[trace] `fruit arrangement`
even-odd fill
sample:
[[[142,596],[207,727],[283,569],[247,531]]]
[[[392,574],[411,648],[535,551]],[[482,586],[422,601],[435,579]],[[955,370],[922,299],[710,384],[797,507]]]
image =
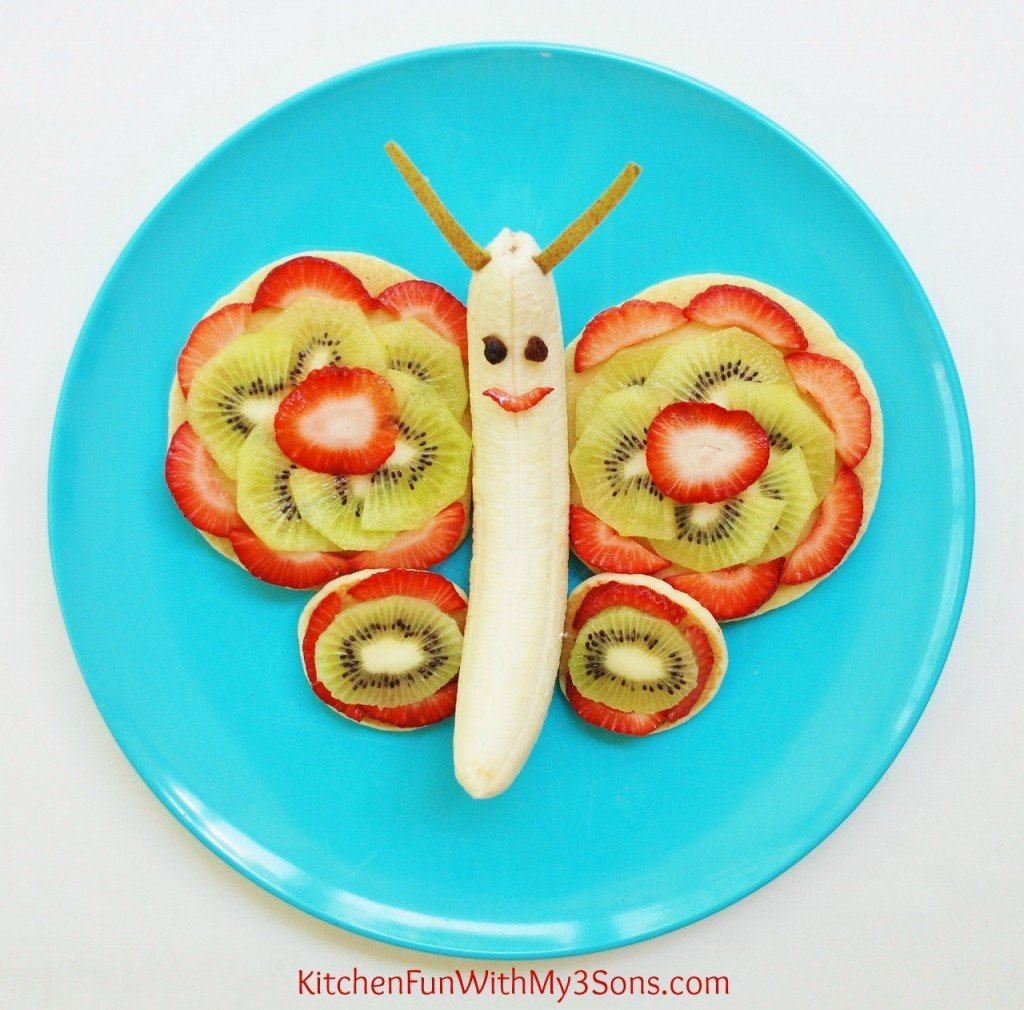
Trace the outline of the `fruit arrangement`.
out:
[[[716,274],[671,279],[595,316],[569,348],[569,389],[573,479],[570,530],[573,551],[595,572],[655,574],[702,603],[717,620],[728,621],[761,613],[797,599],[838,567],[863,533],[877,498],[881,472],[882,418],[876,394],[862,363],[821,318],[797,300],[756,281]]]
[[[196,325],[179,357],[170,402],[170,438],[165,467],[166,481],[181,512],[217,549],[266,582],[297,589],[316,587],[348,571],[389,566],[425,568],[446,558],[467,533],[470,453],[467,411],[465,307],[448,292],[375,258],[354,254],[319,254],[294,257],[260,272],[219,303]]]

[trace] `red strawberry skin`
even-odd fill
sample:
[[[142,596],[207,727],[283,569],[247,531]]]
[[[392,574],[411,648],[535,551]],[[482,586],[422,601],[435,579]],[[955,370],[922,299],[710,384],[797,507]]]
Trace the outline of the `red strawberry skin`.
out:
[[[259,286],[253,300],[252,307],[253,312],[271,308],[283,308],[300,298],[306,297],[354,302],[366,313],[379,308],[377,301],[371,297],[358,277],[345,267],[327,259],[311,256],[299,256],[282,263],[270,270]]]
[[[687,717],[704,695],[715,661],[715,656],[707,635],[701,628],[692,625],[685,628],[683,632],[693,650],[697,663],[698,673],[696,686],[682,700],[662,713],[665,725],[670,726]]]
[[[615,606],[627,606],[673,624],[681,622],[686,616],[685,610],[665,595],[645,586],[608,580],[587,592],[574,617],[573,628],[578,631],[590,620],[602,611]]]
[[[799,390],[813,399],[826,418],[836,437],[836,451],[843,464],[852,469],[862,461],[871,444],[871,406],[861,389],[857,376],[848,366],[832,357],[806,352],[787,355],[786,363]]]
[[[192,427],[186,421],[175,432],[169,445],[165,461],[165,478],[174,501],[185,517],[195,527],[214,536],[227,536],[234,530],[245,528],[237,510],[233,494],[210,454]]]
[[[401,568],[426,569],[448,557],[459,543],[466,528],[466,512],[461,502],[453,502],[420,529],[400,533],[386,546],[377,550],[359,552],[350,556],[350,570],[357,571],[362,569],[396,567]]]
[[[313,684],[313,690],[322,701],[354,721],[363,722],[367,719],[404,729],[414,729],[440,722],[455,713],[457,694],[457,676],[432,695],[420,702],[390,708],[370,705],[345,703],[334,698],[318,681]]]
[[[369,576],[349,589],[349,595],[360,602],[394,595],[420,598],[433,604],[447,614],[454,614],[466,609],[467,604],[448,579],[436,573],[410,569],[389,569]]]
[[[177,368],[178,382],[184,396],[188,396],[192,379],[201,366],[248,328],[252,317],[252,306],[245,303],[232,303],[221,308],[202,319],[193,330],[178,359]]]
[[[570,538],[574,552],[587,565],[595,570],[620,574],[651,574],[669,566],[667,561],[635,540],[621,536],[610,526],[581,506],[570,505]]]
[[[269,583],[287,588],[300,589],[317,588],[334,578],[349,571],[348,561],[343,554],[331,552],[280,552],[269,549],[249,529],[233,530],[229,535],[233,547],[240,562],[253,576]]]
[[[398,435],[398,406],[393,388],[384,378],[365,368],[329,366],[312,371],[279,405],[274,421],[276,438],[281,451],[299,465],[318,472],[338,474],[368,474],[379,468],[394,451]]]
[[[691,596],[705,607],[718,621],[735,620],[755,612],[773,596],[779,584],[786,559],[781,558],[758,565],[741,565],[705,573],[688,573],[663,577],[671,586]]]
[[[467,310],[465,305],[439,285],[424,280],[410,280],[397,283],[383,290],[378,297],[378,302],[401,318],[413,318],[423,323],[458,347],[464,362],[468,359]]]
[[[666,721],[664,712],[650,713],[639,713],[623,712],[612,708],[600,702],[589,699],[580,694],[567,670],[565,676],[566,696],[573,710],[585,721],[600,728],[624,735],[639,736],[649,735]]]
[[[736,326],[753,333],[784,352],[807,349],[807,339],[799,323],[783,306],[754,289],[731,284],[717,284],[696,295],[683,310],[687,318],[714,327]]]
[[[493,387],[483,391],[482,395],[493,400],[504,410],[511,413],[519,413],[529,409],[537,404],[553,391],[553,387],[535,387],[522,394],[514,395],[509,393],[498,387]]]
[[[860,530],[863,518],[863,492],[859,477],[851,470],[842,467],[838,472],[833,486],[821,504],[819,514],[808,536],[792,552],[783,571],[781,581],[783,585],[798,585],[828,574],[842,561],[852,546]]]
[[[668,405],[654,419],[649,427],[646,454],[648,468],[654,481],[667,496],[679,502],[720,502],[732,497],[751,485],[764,471],[769,461],[770,446],[767,434],[748,412],[737,410],[730,411],[714,403],[679,402]]]
[[[318,684],[315,660],[315,645],[321,634],[327,629],[344,606],[345,598],[341,592],[333,592],[325,596],[314,609],[308,621],[302,642],[302,656],[307,678],[314,687]]]
[[[587,324],[577,342],[574,358],[574,370],[579,373],[602,363],[619,350],[648,340],[686,324],[688,320],[683,310],[670,303],[633,299],[600,312]]]

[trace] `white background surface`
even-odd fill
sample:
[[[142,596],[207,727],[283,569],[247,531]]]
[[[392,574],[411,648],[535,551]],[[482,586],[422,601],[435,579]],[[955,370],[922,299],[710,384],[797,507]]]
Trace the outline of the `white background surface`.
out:
[[[293,910],[234,873],[178,826],[129,768],[93,707],[67,642],[50,577],[44,507],[48,441],[60,380],[87,308],[117,254],[151,207],[204,153],[265,108],[319,80],[375,58],[446,42],[527,38],[615,49],[676,67],[749,102],[803,139],[853,185],[888,227],[929,293],[957,360],[971,412],[978,468],[978,533],[970,595],[946,671],[916,732],[886,777],[844,826],[795,868],[755,895],[702,923],[636,947],[557,963],[557,970],[606,968],[624,974],[729,974],[733,996],[704,1003],[756,1010],[1019,1007],[1024,927],[1022,764],[1024,667],[1021,661],[1020,364],[1022,352],[1022,15],[1017,2],[948,5],[896,2],[733,4],[520,1],[491,11],[481,2],[224,2],[183,0],[173,3],[5,3],[0,11],[0,314],[7,367],[0,404],[3,632],[0,720],[0,1002],[3,1007],[274,1008],[310,1002],[294,996],[298,968],[393,973],[413,964],[438,973],[460,965],[356,938]]]

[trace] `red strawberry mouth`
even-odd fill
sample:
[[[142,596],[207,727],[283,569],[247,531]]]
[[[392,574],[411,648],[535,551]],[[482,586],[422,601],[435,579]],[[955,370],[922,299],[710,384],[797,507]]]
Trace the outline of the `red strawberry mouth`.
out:
[[[514,395],[498,387],[493,387],[483,391],[483,395],[492,399],[503,409],[511,413],[518,413],[523,412],[533,407],[553,391],[553,387],[535,387],[521,394]]]

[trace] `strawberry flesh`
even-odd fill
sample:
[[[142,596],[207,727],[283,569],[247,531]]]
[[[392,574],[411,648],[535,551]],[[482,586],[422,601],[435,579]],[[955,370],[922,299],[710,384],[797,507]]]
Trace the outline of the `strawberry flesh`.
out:
[[[423,323],[459,348],[463,361],[468,359],[467,313],[466,306],[441,286],[431,282],[420,280],[410,280],[397,283],[383,290],[377,298],[379,303],[401,318],[413,318]]]
[[[697,600],[719,621],[732,620],[746,616],[756,611],[773,596],[779,584],[786,559],[781,558],[758,565],[740,565],[705,573],[694,572],[664,577],[666,582]]]
[[[609,581],[595,587],[586,594],[574,618],[573,627],[578,631],[597,614],[611,607],[626,606],[674,624],[681,622],[687,616],[683,607],[648,586]]]
[[[441,721],[451,716],[455,712],[457,693],[457,676],[432,695],[422,701],[394,707],[382,707],[365,704],[346,703],[334,698],[319,681],[312,683],[313,689],[317,696],[328,705],[356,722],[362,722],[368,719],[405,729],[418,728]]]
[[[701,628],[691,625],[682,630],[693,651],[697,664],[697,683],[689,693],[675,705],[661,713],[666,724],[673,724],[688,716],[704,694],[714,666],[715,656],[707,635]]]
[[[714,403],[680,402],[668,405],[653,420],[648,431],[646,454],[647,465],[654,481],[664,494],[678,502],[720,502],[732,497],[751,485],[764,471],[769,461],[770,447],[767,435],[751,414],[740,410],[730,411]]]
[[[618,351],[661,335],[686,324],[688,320],[683,310],[669,302],[653,302],[640,299],[633,299],[599,312],[585,327],[577,343],[574,358],[574,368],[577,374],[602,363]]]
[[[852,470],[843,467],[838,473],[831,489],[821,504],[819,514],[809,534],[791,553],[782,574],[781,581],[783,585],[795,585],[819,578],[833,570],[844,558],[852,546],[860,530],[863,518],[863,492],[861,482]]]
[[[578,691],[567,670],[565,676],[566,696],[572,708],[583,720],[597,727],[624,735],[641,736],[649,735],[666,721],[664,712],[648,713],[623,712],[608,706],[601,702],[587,698]]]
[[[683,310],[688,319],[715,327],[737,326],[750,332],[783,351],[806,350],[807,340],[801,326],[786,309],[774,300],[751,288],[730,284],[717,284],[696,295]]]
[[[668,563],[658,555],[635,540],[621,535],[582,506],[571,505],[569,524],[572,547],[579,558],[592,569],[619,574],[651,574],[667,567]]]
[[[346,556],[336,552],[285,552],[275,551],[268,547],[246,528],[232,531],[229,535],[232,545],[240,562],[255,577],[272,584],[288,588],[301,589],[315,588],[350,570]]]
[[[183,394],[187,398],[194,375],[202,365],[246,330],[250,324],[252,316],[252,306],[244,303],[231,303],[203,318],[192,331],[179,357],[177,364],[178,382]]]
[[[400,533],[386,546],[377,550],[360,552],[350,556],[350,570],[391,567],[425,569],[445,559],[454,551],[466,527],[466,512],[461,502],[454,502],[419,529]]]
[[[184,516],[196,528],[216,536],[226,536],[233,530],[243,528],[243,523],[237,511],[234,498],[226,478],[221,472],[193,428],[186,421],[175,432],[169,445],[165,461],[165,478],[173,499]]]
[[[790,355],[786,358],[786,363],[799,390],[813,399],[825,417],[836,436],[836,451],[843,464],[851,469],[861,462],[871,445],[871,406],[861,389],[857,376],[847,365],[829,356],[803,352]]]
[[[389,569],[371,575],[349,589],[349,595],[356,600],[364,601],[391,596],[417,597],[431,603],[447,614],[452,614],[464,610],[467,604],[448,579],[436,573],[405,569]]]
[[[349,301],[356,303],[364,312],[371,312],[379,308],[377,301],[371,297],[358,277],[342,265],[320,257],[310,256],[299,256],[280,264],[269,271],[259,286],[253,300],[252,306],[253,312],[269,308],[283,308],[300,298]]]
[[[368,474],[379,468],[394,451],[398,435],[398,406],[393,388],[384,378],[365,368],[329,366],[312,371],[279,405],[274,422],[277,442],[282,452],[299,465],[318,472],[338,474]]]

